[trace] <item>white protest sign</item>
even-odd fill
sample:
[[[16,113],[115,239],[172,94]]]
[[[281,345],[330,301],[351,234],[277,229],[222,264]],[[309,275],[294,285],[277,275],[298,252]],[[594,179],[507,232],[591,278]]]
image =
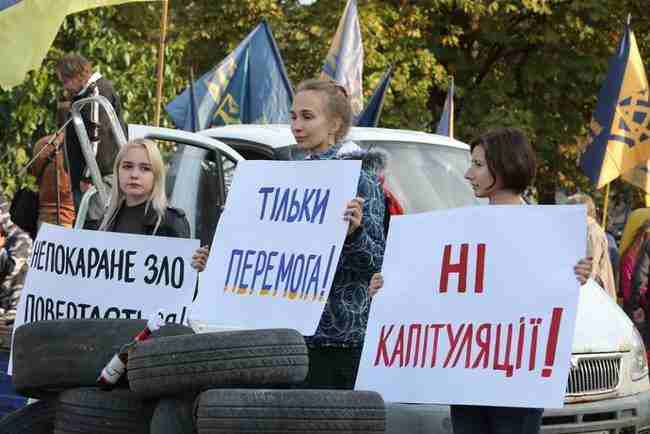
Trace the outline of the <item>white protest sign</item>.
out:
[[[376,390],[388,401],[426,403],[562,408],[569,369],[579,288],[572,268],[586,252],[586,218],[584,206],[479,206],[392,218],[383,265],[384,286],[373,299],[356,390]]]
[[[159,309],[166,309],[166,321],[178,323],[186,322],[187,310],[194,295],[196,280],[196,270],[191,267],[191,257],[200,244],[198,240],[171,238],[82,230],[66,229],[45,223],[40,229],[33,246],[28,273],[17,311],[15,326],[42,320],[95,318],[106,319],[148,319]]]
[[[206,269],[201,276],[199,294],[191,309],[191,318],[220,326],[250,329],[276,327],[294,328],[306,336],[314,334],[330,290],[349,223],[343,220],[346,203],[356,195],[361,161],[327,161],[244,161],[238,164],[225,208],[216,231]]]

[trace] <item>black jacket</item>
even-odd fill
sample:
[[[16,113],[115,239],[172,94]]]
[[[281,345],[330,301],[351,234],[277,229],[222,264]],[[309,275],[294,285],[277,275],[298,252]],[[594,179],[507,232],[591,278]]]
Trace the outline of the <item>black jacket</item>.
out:
[[[4,282],[5,278],[10,275],[13,270],[15,266],[14,260],[11,257],[8,252],[6,248],[0,248],[0,283]]]
[[[156,232],[154,234],[157,218],[156,214],[150,207],[145,217],[145,223],[144,221],[145,231],[141,235],[152,235],[179,238],[190,238],[190,227],[184,211],[178,208],[167,207],[164,217]],[[112,225],[107,228],[107,231],[114,232],[115,220]]]
[[[119,150],[119,147],[113,135],[108,116],[100,106],[99,111],[99,126],[98,130],[99,144],[96,159],[100,172],[104,176],[112,173],[114,160]],[[65,131],[66,149],[66,156],[73,190],[79,190],[79,182],[84,176],[86,164],[74,126],[70,122]],[[112,83],[104,78],[100,78],[95,83],[100,95],[106,97],[113,107],[121,124],[123,131],[127,134],[126,125],[123,119],[120,98],[115,92]],[[90,128],[90,121],[91,105],[87,104],[82,108],[81,113],[87,131],[92,141],[92,128]],[[72,103],[92,95],[94,90],[92,84],[84,93],[73,98]]]

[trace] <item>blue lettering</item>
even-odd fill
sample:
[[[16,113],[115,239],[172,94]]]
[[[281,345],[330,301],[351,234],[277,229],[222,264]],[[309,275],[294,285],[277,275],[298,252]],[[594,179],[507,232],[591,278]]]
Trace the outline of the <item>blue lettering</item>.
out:
[[[289,261],[285,260],[286,254],[283,253],[280,257],[280,262],[278,266],[278,271],[276,279],[274,291],[273,295],[275,296],[278,292],[279,284],[281,281],[285,282],[283,297],[286,297],[289,284],[290,283],[288,279],[290,277],[294,264],[294,260],[295,254],[291,254],[288,260]]]
[[[231,256],[226,277],[226,283],[225,281],[224,291],[228,291],[229,287],[228,285],[230,281],[231,272],[234,259],[237,255],[239,257],[239,261],[237,263],[236,273],[233,282],[233,291],[235,290],[234,286],[237,282],[239,278],[239,274],[241,265],[241,261],[243,253],[243,250],[239,249],[234,249],[231,254]]]
[[[323,223],[328,202],[329,198],[330,191],[331,190],[327,189],[324,197],[320,200],[321,191],[322,190],[318,189],[315,202],[313,214],[310,223],[314,223],[317,218],[320,212],[320,219],[319,224]]]
[[[254,270],[253,279],[251,283],[250,290],[249,294],[252,294],[254,290],[257,277],[262,275],[266,267],[267,255],[266,251],[259,251]]]
[[[264,194],[263,199],[261,211],[260,216],[260,220],[264,220],[265,211],[267,202],[268,194],[272,193],[275,190],[271,187],[264,187],[260,188],[259,193]]]

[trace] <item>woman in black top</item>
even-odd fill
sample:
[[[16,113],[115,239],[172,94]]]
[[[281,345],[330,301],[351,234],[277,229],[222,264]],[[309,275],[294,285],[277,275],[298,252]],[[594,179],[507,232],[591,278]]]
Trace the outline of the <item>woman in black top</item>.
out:
[[[117,182],[113,184],[108,208],[99,230],[114,232],[182,238],[189,238],[190,234],[189,223],[182,210],[168,206],[164,187],[165,177],[165,169],[161,154],[155,142],[144,139],[132,140],[122,147],[116,158],[114,165],[114,175]],[[208,253],[207,247],[200,247],[193,257],[193,266],[199,271],[203,270],[207,261]]]

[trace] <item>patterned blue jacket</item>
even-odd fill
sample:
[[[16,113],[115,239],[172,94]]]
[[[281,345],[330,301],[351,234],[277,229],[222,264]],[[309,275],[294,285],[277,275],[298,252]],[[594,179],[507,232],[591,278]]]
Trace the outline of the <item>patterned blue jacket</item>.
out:
[[[310,159],[330,160],[337,159],[362,159],[362,166],[356,195],[365,199],[361,226],[346,238],[325,308],[315,335],[306,338],[308,344],[314,346],[359,347],[363,345],[370,306],[370,300],[367,290],[371,276],[381,269],[385,245],[384,225],[385,207],[385,198],[376,174],[378,160],[384,161],[382,157],[371,153],[340,154],[341,145],[335,145],[319,155],[312,155]]]

